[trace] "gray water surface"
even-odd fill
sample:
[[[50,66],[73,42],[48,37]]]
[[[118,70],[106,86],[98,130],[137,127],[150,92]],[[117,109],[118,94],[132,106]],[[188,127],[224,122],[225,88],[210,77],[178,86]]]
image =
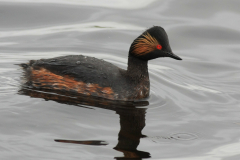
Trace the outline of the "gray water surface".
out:
[[[143,159],[142,158],[169,160],[239,160],[240,156],[240,46],[240,1],[234,0],[193,0],[147,0],[116,0],[112,1],[104,0],[85,1],[81,0],[41,0],[0,0],[0,122],[0,159],[49,160],[57,160],[76,159],[89,160],[102,159],[107,160],[119,157]],[[67,101],[63,98],[56,100],[54,96],[36,93],[21,90],[21,82],[22,70],[15,64],[24,63],[33,59],[50,58],[65,55],[73,55],[82,54],[106,60],[126,70],[128,50],[132,41],[146,29],[154,25],[162,26],[167,31],[172,49],[175,54],[181,57],[184,61],[178,61],[168,58],[159,58],[149,62],[149,69],[151,85],[151,96],[141,104],[132,104],[128,107],[124,105],[88,101],[77,99]],[[78,143],[60,143],[55,141],[56,139],[78,141]],[[95,142],[90,146],[83,143]]]

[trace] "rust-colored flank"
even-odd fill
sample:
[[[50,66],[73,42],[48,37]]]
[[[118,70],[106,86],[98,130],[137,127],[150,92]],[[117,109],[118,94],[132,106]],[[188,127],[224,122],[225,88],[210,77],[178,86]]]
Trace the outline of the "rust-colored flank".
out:
[[[53,89],[63,91],[75,91],[78,93],[86,95],[91,95],[110,99],[114,99],[114,93],[111,87],[102,87],[97,84],[85,83],[81,81],[77,81],[73,78],[69,76],[62,76],[55,74],[51,72],[46,69],[42,68],[38,70],[33,70],[35,69],[31,68],[31,73],[32,85],[35,87],[39,87],[47,89]]]
[[[143,38],[139,38],[136,40],[135,41],[133,47],[133,53],[134,53],[139,56],[144,55],[151,52],[155,50],[157,45],[158,45],[158,41],[147,32],[145,32],[147,33],[143,35]]]

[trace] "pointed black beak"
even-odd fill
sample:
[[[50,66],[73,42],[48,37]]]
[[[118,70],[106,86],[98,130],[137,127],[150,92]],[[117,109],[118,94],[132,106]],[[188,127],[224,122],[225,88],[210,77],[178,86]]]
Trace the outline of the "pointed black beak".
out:
[[[169,57],[170,57],[177,60],[183,60],[181,58],[174,54],[170,52],[166,52],[166,56]]]

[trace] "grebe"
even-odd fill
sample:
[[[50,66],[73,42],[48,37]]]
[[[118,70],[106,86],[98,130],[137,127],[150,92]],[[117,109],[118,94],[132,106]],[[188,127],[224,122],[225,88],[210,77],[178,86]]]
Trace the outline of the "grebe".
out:
[[[127,70],[122,69],[110,63],[93,57],[89,57],[81,55],[70,55],[47,59],[33,60],[26,64],[21,64],[21,65],[25,71],[26,84],[36,88],[61,91],[100,97],[113,100],[120,100],[129,101],[142,99],[149,97],[150,85],[148,70],[148,60],[149,60],[161,57],[170,57],[179,60],[183,60],[175,54],[173,54],[169,44],[168,36],[163,28],[158,26],[154,26],[144,32],[134,40],[130,47],[128,58],[128,65]]]

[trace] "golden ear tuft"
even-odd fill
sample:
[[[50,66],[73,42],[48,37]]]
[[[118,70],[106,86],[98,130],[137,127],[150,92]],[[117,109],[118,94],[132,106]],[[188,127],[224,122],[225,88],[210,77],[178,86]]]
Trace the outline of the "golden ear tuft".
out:
[[[151,52],[155,50],[157,45],[159,44],[158,41],[147,32],[141,36],[144,36],[141,38],[139,38],[135,40],[133,45],[132,46],[132,53],[134,53],[134,54],[139,56],[144,55]]]

